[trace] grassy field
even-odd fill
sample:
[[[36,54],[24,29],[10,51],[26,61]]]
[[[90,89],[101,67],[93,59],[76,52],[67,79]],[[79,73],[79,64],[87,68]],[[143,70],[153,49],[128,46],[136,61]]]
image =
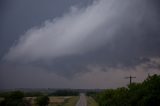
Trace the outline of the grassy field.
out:
[[[64,104],[63,106],[75,106],[79,98],[79,96],[73,96],[67,100]]]
[[[72,101],[73,103],[76,97],[68,96],[50,96],[49,99],[49,105],[47,106],[65,106],[63,105],[68,106],[73,106],[71,105],[66,105],[64,104],[69,104],[67,103],[72,104],[73,104]],[[26,97],[27,100],[30,100],[30,102],[32,105],[33,106],[37,106],[35,102],[36,97]]]
[[[87,106],[99,106],[96,102],[92,97],[87,97]]]
[[[63,97],[49,97],[49,106],[60,106],[65,100]]]
[[[49,105],[47,106],[75,106],[79,98],[79,96],[50,96],[49,99]],[[35,102],[36,97],[25,97],[25,100],[30,101],[28,102],[32,105],[30,106],[37,106]],[[0,98],[0,103],[3,99],[4,101],[4,98]]]

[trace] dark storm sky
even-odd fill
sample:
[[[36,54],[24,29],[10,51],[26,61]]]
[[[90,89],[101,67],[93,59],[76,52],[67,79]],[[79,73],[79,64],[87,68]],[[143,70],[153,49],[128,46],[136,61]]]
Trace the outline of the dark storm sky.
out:
[[[160,2],[157,0],[134,0],[136,1],[128,0],[118,0],[120,1],[112,0],[13,0],[15,1],[7,0],[1,0],[0,3],[0,47],[0,88],[22,88],[39,87],[44,88],[48,87],[77,88],[104,88],[122,86],[124,86],[128,83],[122,77],[132,74],[138,77],[135,81],[142,81],[148,73],[159,73],[160,63]]]

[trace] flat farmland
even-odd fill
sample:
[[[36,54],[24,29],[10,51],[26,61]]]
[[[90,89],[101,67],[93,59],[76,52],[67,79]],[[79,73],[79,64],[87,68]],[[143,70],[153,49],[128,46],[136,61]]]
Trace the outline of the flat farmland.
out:
[[[49,99],[49,105],[47,106],[75,106],[75,105],[77,102],[79,98],[78,96],[50,96]],[[25,99],[29,101],[32,106],[37,106],[35,102],[36,97],[26,97]]]
[[[62,105],[66,103],[64,102],[66,102],[71,98],[73,98],[69,96],[65,97],[61,96],[60,97],[58,96],[56,97],[49,97],[49,106],[62,106]]]

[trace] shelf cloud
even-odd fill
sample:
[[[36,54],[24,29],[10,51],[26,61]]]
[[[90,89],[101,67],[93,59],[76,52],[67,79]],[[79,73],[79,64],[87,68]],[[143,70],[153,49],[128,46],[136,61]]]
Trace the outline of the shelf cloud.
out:
[[[147,76],[149,72],[151,75],[160,73],[160,21],[160,4],[159,0],[69,0],[65,1],[57,0],[33,0],[24,0],[15,0],[14,2],[9,4],[7,9],[3,8],[5,10],[2,19],[0,19],[1,23],[0,27],[4,31],[0,31],[0,56],[1,60],[0,61],[0,82],[1,88],[13,88],[20,87],[18,88],[29,87],[57,87],[64,88],[62,87],[75,88],[106,88],[124,86],[129,83],[123,77],[132,75],[136,77],[135,82],[143,81]],[[30,6],[31,4],[31,8],[27,8]],[[46,8],[42,8],[43,5]],[[34,11],[35,6],[36,4],[36,8]],[[24,34],[20,33],[24,32]],[[11,43],[15,41],[15,43]]]
[[[130,28],[131,26],[132,31],[137,29],[139,22],[143,16],[143,14],[146,10],[146,5],[144,0],[140,1],[136,0],[137,1],[119,0],[121,1],[111,0],[97,0],[87,7],[79,8],[72,6],[69,12],[64,14],[62,17],[57,17],[52,20],[48,20],[44,22],[41,26],[34,27],[30,29],[22,36],[19,39],[15,44],[15,45],[10,48],[9,52],[5,55],[5,59],[11,61],[25,61],[29,62],[41,60],[50,60],[59,57],[83,54],[88,52],[93,51],[106,44],[110,41],[115,37],[120,36],[118,35],[119,31],[123,29],[128,23]],[[132,9],[133,5],[136,9],[136,5],[139,3],[144,3],[144,8],[140,9],[141,11],[136,10]],[[137,30],[137,34],[142,33]],[[150,11],[152,10],[147,9]],[[134,14],[131,16],[129,15]]]

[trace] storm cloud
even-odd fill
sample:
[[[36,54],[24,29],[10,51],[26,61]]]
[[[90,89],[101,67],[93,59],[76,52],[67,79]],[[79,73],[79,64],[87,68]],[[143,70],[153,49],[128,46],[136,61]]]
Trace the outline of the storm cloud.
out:
[[[124,76],[134,75],[138,77],[134,80],[138,82],[144,80],[149,73],[153,74],[158,73],[159,75],[160,63],[160,13],[159,15],[160,7],[160,2],[156,0],[151,1],[149,0],[93,0],[93,2],[83,6],[72,5],[67,13],[65,12],[52,19],[47,19],[40,24],[30,28],[15,41],[15,42],[9,50],[3,57],[3,61],[0,65],[2,79],[0,83],[4,85],[4,87],[10,88],[16,85],[19,87],[25,87],[35,85],[34,87],[39,87],[43,86],[48,87],[56,87],[55,85],[62,87],[95,88],[99,87],[101,88],[122,86],[127,84]],[[33,84],[28,82],[32,80],[36,81]],[[50,85],[52,81],[56,84]],[[11,80],[14,83],[10,84]],[[24,83],[19,82],[23,80]]]
[[[111,2],[102,1],[99,1],[95,2],[90,6],[84,9],[79,9],[75,7],[72,7],[70,12],[66,14],[62,17],[54,19],[51,21],[47,21],[39,28],[33,28],[28,31],[27,31],[25,35],[21,37],[17,44],[11,48],[9,52],[6,56],[6,59],[12,60],[17,59],[24,59],[29,61],[33,61],[39,59],[44,59],[48,58],[48,59],[57,57],[62,56],[76,54],[80,54],[91,50],[102,44],[109,38],[110,34],[106,36],[102,36],[102,34],[97,36],[96,36],[92,34],[96,33],[99,28],[105,25],[104,23],[108,20],[106,19],[112,18],[112,15],[116,15],[115,10],[112,12],[110,12],[111,6],[113,5],[113,1]],[[108,33],[112,33],[110,30]],[[105,39],[103,42],[101,41]],[[107,8],[107,11],[103,11],[106,10]],[[105,13],[108,12],[108,14]]]
[[[40,60],[50,60],[58,57],[83,54],[96,49],[106,44],[116,37],[120,36],[121,32],[125,32],[127,27],[127,31],[130,31],[131,35],[126,36],[135,36],[143,34],[144,29],[139,26],[144,17],[147,19],[149,18],[149,15],[155,13],[154,8],[150,5],[148,1],[144,0],[140,1],[136,0],[137,1],[130,1],[122,0],[118,1],[112,0],[99,0],[94,2],[89,6],[85,8],[79,8],[72,6],[70,12],[66,13],[61,17],[54,18],[56,19],[46,21],[43,25],[33,28],[29,30],[22,36],[20,38],[5,56],[5,60],[13,61],[17,60],[30,62]],[[147,20],[147,23],[150,24],[150,20]],[[151,13],[149,14],[148,16],[147,12]],[[156,19],[151,19],[154,20]]]
[[[30,65],[26,67],[25,65],[17,66],[15,65],[17,64],[3,64],[0,69],[1,69],[1,77],[2,75],[0,82],[2,88],[31,88],[73,88],[77,89],[78,88],[93,88],[97,89],[102,88],[115,88],[125,86],[129,84],[129,80],[124,78],[131,75],[137,77],[132,81],[136,82],[140,82],[147,78],[148,74],[152,75],[155,74],[160,74],[159,68],[156,67],[160,67],[160,58],[153,58],[146,62],[137,65],[133,68],[129,67],[117,66],[119,67],[110,67],[106,66],[92,65],[88,66],[88,69],[93,71],[88,71],[82,74],[83,73],[76,73],[74,77],[75,78],[67,78],[60,75],[58,75],[52,72],[48,72],[45,68],[35,67],[37,66]]]

